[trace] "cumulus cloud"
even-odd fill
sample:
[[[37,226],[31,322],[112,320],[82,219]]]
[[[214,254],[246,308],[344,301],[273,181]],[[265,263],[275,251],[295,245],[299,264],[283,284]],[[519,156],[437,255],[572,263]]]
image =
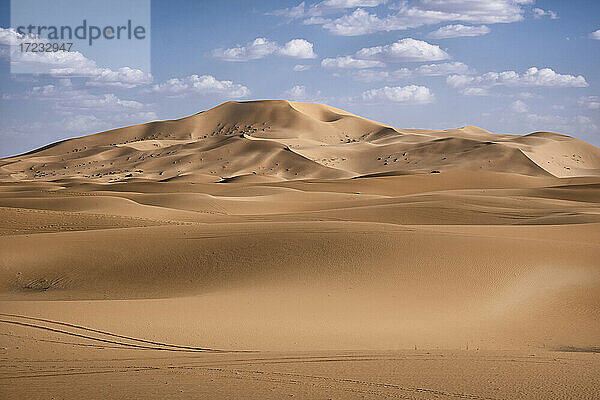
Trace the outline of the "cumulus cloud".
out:
[[[521,100],[517,100],[513,102],[510,107],[513,112],[520,113],[524,113],[528,111],[530,109],[529,108],[526,103],[525,103]]]
[[[461,62],[450,62],[446,63],[430,64],[420,66],[412,70],[407,68],[403,68],[389,71],[387,70],[361,69],[350,73],[350,75],[354,80],[366,82],[387,81],[395,81],[412,77],[421,76],[442,76],[459,73],[466,74],[472,73],[469,67],[465,64]]]
[[[558,19],[558,16],[554,11],[548,10],[547,11],[540,8],[535,8],[531,11],[533,12],[534,18],[538,19],[547,16],[551,18],[552,19]]]
[[[465,64],[461,62],[447,62],[445,63],[441,63],[425,65],[422,65],[415,69],[415,72],[420,75],[429,76],[443,76],[453,74],[468,74],[472,73],[469,67]]]
[[[355,57],[359,59],[370,60],[376,60],[384,62],[412,62],[435,61],[448,59],[449,55],[437,45],[433,45],[425,41],[417,40],[410,38],[405,38],[389,45],[371,47],[362,49],[356,52]]]
[[[301,85],[296,85],[289,89],[284,92],[284,93],[288,98],[293,99],[298,99],[305,98],[307,93],[306,90],[305,86]]]
[[[278,49],[278,53],[284,56],[303,59],[309,59],[318,57],[313,50],[313,44],[303,39],[293,39],[285,44],[284,46]]]
[[[52,68],[50,71],[52,75],[60,77],[85,77],[89,79],[85,84],[89,86],[109,86],[123,88],[132,88],[148,84],[153,81],[152,75],[138,69],[134,69],[127,67],[122,67],[116,70],[112,70],[108,68],[90,67],[70,67]]]
[[[151,83],[153,78],[150,73],[128,67],[124,67],[114,70],[98,66],[96,62],[86,57],[78,51],[38,52],[21,52],[17,46],[21,42],[16,31],[12,28],[0,28],[0,44],[4,49],[4,56],[9,57],[12,66],[24,70],[35,66],[34,71],[41,71],[49,75],[59,77],[84,77],[89,79],[88,84],[96,86],[111,86],[125,88],[130,88]],[[43,39],[31,39],[32,41],[42,43],[48,40]]]
[[[321,91],[311,92],[303,85],[296,85],[291,88],[284,91],[283,93],[285,97],[291,100],[300,101],[313,101],[326,102],[325,99],[321,98]]]
[[[434,101],[434,96],[428,87],[412,85],[401,87],[402,86],[390,87],[386,86],[382,88],[366,90],[362,94],[362,99],[369,101],[391,101],[396,103],[411,104],[427,104]]]
[[[303,1],[296,6],[288,8],[280,9],[267,13],[269,15],[282,16],[291,19],[296,19],[304,17],[306,14],[305,8],[306,8],[305,2]]]
[[[198,75],[194,74],[183,78],[172,78],[162,83],[153,85],[145,91],[149,92],[160,93],[170,97],[186,97],[192,95],[200,95],[213,94],[228,98],[236,98],[245,97],[250,94],[250,90],[245,86],[226,80],[219,80],[211,75]]]
[[[14,28],[1,28],[0,26],[0,45],[9,46],[18,46],[20,42],[19,38],[18,40],[18,35]]]
[[[598,40],[600,40],[600,29],[593,32],[589,35],[591,39]]]
[[[133,69],[129,67],[122,67],[115,71],[104,68],[99,70],[96,74],[90,77],[90,80],[85,84],[88,86],[111,86],[125,88],[130,88],[151,83],[153,79],[151,75],[138,69]]]
[[[263,58],[272,55],[278,55],[304,59],[317,57],[313,50],[313,44],[303,39],[293,39],[281,46],[277,42],[271,41],[263,37],[259,37],[243,46],[239,46],[226,49],[216,49],[212,51],[213,57],[226,61],[246,61]]]
[[[267,14],[281,16],[291,19],[298,19],[308,17],[317,17],[329,14],[337,13],[346,9],[361,7],[375,7],[379,5],[387,3],[387,0],[325,0],[311,5],[307,7],[305,2],[302,2],[296,6],[288,8],[276,10]]]
[[[227,61],[245,61],[263,58],[276,52],[279,47],[276,43],[264,38],[260,37],[244,46],[239,46],[227,49],[215,49],[212,53],[215,58]]]
[[[140,110],[144,108],[144,104],[137,101],[131,100],[123,100],[119,98],[113,94],[104,94],[96,98],[85,100],[80,103],[80,107],[92,109],[96,109],[100,107],[106,109],[121,109],[121,108],[125,109]]]
[[[380,18],[362,9],[357,9],[352,13],[333,20],[328,20],[323,23],[323,27],[331,33],[335,35],[346,36],[355,36],[362,35],[379,31],[387,31],[407,29],[407,27],[398,27],[383,19]]]
[[[311,17],[304,19],[302,22],[303,25],[322,25],[331,21],[331,19],[320,17]]]
[[[467,26],[460,24],[450,24],[440,28],[432,32],[427,35],[429,38],[436,39],[452,38],[461,37],[472,37],[477,36],[484,35],[490,32],[490,28],[485,25],[475,26]]]
[[[484,88],[470,87],[468,88],[463,89],[459,92],[463,95],[468,96],[487,96],[490,94],[488,89]]]
[[[402,68],[397,70],[392,71],[365,69],[356,70],[350,73],[350,75],[354,80],[364,82],[392,81],[395,81],[413,76],[413,72],[406,68]]]
[[[454,21],[475,24],[509,23],[523,20],[524,10],[522,6],[525,2],[510,0],[489,0],[485,1],[463,0],[421,0],[409,5],[405,2],[400,3],[394,12],[382,17],[367,11],[362,8],[357,8],[353,12],[331,20],[322,21],[323,27],[334,35],[351,36],[362,35],[382,31],[388,31],[405,30],[422,26]]]
[[[332,69],[334,68],[339,69],[353,69],[376,68],[385,67],[385,64],[383,62],[375,60],[367,60],[357,59],[351,56],[341,56],[334,58],[327,58],[323,59],[321,63],[322,67]]]
[[[494,72],[489,72],[480,76],[452,75],[448,76],[446,81],[449,86],[459,88],[468,86],[477,87],[507,86],[512,87],[587,87],[588,85],[584,77],[580,75],[576,76],[567,74],[559,74],[549,68],[545,68],[539,69],[535,67],[531,67],[521,74],[514,71]]]
[[[387,0],[325,0],[310,6],[307,10],[307,16],[312,17],[316,17],[324,15],[333,14],[337,13],[346,9],[361,7],[369,8],[378,6],[387,3]]]
[[[46,101],[52,104],[52,109],[58,113],[74,115],[85,113],[105,113],[109,112],[116,113],[122,112],[127,113],[153,112],[151,106],[135,100],[131,100],[123,99],[112,93],[106,93],[98,94],[90,92],[84,87],[74,85],[70,79],[66,78],[62,78],[51,84],[35,86],[28,90],[23,94],[3,94],[3,100],[15,99],[19,99],[31,101]]]
[[[451,62],[422,65],[414,69],[403,68],[392,70],[374,69],[369,63],[375,60],[362,60],[354,58],[351,56],[346,56],[335,59],[327,59],[322,63],[325,68],[351,69],[346,75],[357,81],[368,82],[387,81],[391,82],[412,77],[423,76],[444,76],[452,74],[472,74],[473,72],[467,65],[461,62]],[[378,62],[377,67],[383,67],[385,64]]]
[[[360,49],[354,55],[340,56],[333,58],[324,58],[321,63],[322,67],[332,69],[356,69],[379,68],[385,67],[387,62],[418,62],[443,60],[449,58],[448,54],[437,46],[424,41],[417,40],[410,38],[405,38],[391,44]],[[434,74],[434,69],[438,68],[438,72],[442,67],[429,66],[429,74]],[[453,73],[466,73],[465,69],[459,69]],[[453,63],[451,67],[458,68],[460,63]],[[422,70],[426,75],[427,66]]]
[[[403,5],[399,8],[406,13],[411,12],[416,16],[420,15],[418,11],[424,14],[428,13],[440,19],[448,19],[472,23],[509,23],[523,20],[524,9],[521,6],[525,4],[532,4],[532,0],[521,1],[507,0],[488,0],[484,1],[472,0],[419,0],[414,7],[410,7]]]

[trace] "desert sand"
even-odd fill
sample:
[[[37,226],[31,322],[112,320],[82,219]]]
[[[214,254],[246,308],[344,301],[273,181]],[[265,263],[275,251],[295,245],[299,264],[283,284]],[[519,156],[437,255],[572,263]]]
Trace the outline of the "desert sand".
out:
[[[0,397],[9,399],[204,398],[280,399],[285,398],[469,398],[473,399],[600,398],[600,149],[575,138],[547,131],[521,135],[495,134],[473,126],[444,130],[397,129],[326,105],[272,100],[226,103],[186,118],[138,125],[67,140],[0,161]]]

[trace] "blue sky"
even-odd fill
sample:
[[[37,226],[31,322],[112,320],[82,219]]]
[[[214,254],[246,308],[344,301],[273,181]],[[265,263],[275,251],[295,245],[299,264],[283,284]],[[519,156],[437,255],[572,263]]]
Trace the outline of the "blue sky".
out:
[[[425,128],[444,129],[473,124],[493,132],[522,134],[538,130],[560,131],[600,146],[600,1],[486,0],[415,0],[406,2],[387,0],[259,1],[152,1],[147,44],[150,48],[151,69],[125,56],[132,53],[124,41],[99,44],[93,49],[82,47],[60,59],[41,60],[51,67],[46,74],[11,74],[11,58],[15,63],[10,1],[0,0],[0,156],[16,154],[61,139],[151,120],[179,118],[214,106],[224,101],[279,98],[326,103],[401,128]],[[132,7],[134,19],[141,9]]]

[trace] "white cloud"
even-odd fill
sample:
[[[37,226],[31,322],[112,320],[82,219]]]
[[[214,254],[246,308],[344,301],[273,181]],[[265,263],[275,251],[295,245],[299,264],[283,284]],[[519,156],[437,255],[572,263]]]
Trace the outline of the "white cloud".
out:
[[[105,121],[103,121],[94,115],[84,114],[80,114],[65,118],[62,122],[64,129],[69,132],[77,132],[82,134],[89,132],[99,131],[108,127]]]
[[[298,99],[305,98],[306,96],[306,90],[305,86],[300,85],[296,85],[289,89],[284,92],[285,95],[289,98],[294,99]]]
[[[488,0],[484,1],[472,0],[420,0],[410,6],[405,2],[400,3],[396,12],[382,17],[370,13],[361,8],[356,9],[351,13],[332,20],[323,22],[323,27],[334,35],[350,36],[361,35],[381,31],[388,31],[405,30],[422,26],[454,21],[477,24],[509,23],[523,20],[523,1],[503,0]]]
[[[427,104],[433,102],[434,96],[428,87],[413,85],[401,87],[390,87],[386,86],[378,89],[372,89],[362,92],[362,99],[369,101],[375,100],[392,101],[397,103],[412,104]]]
[[[578,103],[581,106],[591,110],[600,110],[600,96],[583,96],[579,98]]]
[[[53,111],[60,114],[75,115],[90,113],[145,113],[152,112],[152,105],[133,100],[129,100],[123,99],[112,93],[95,94],[87,90],[85,86],[75,86],[70,79],[66,78],[58,79],[56,83],[39,86],[35,86],[20,95],[16,95],[4,94],[3,100],[16,99],[23,99],[29,102],[34,101],[45,101],[50,103]]]
[[[301,101],[307,101],[328,102],[327,99],[321,98],[321,92],[319,91],[312,93],[307,90],[305,86],[301,85],[296,85],[291,88],[287,90],[283,93],[285,97],[292,100]]]
[[[447,62],[445,63],[432,64],[426,65],[422,65],[415,69],[415,72],[420,75],[431,76],[443,76],[453,74],[468,74],[472,73],[469,67],[465,64],[461,62]]]
[[[303,1],[297,5],[297,6],[273,11],[266,14],[269,15],[282,16],[287,18],[294,19],[302,18],[306,15],[305,6],[305,2]]]
[[[340,9],[362,7],[374,7],[383,4],[387,3],[387,0],[325,0],[321,2],[314,5],[314,8],[321,8],[319,7],[334,9]]]
[[[293,39],[285,44],[285,45],[278,50],[278,53],[282,55],[295,58],[306,59],[316,58],[317,56],[313,50],[313,44],[303,39]]]
[[[88,81],[85,85],[92,86],[112,86],[126,88],[130,88],[151,83],[153,79],[151,74],[142,71],[138,69],[134,69],[127,67],[122,67],[115,71],[108,69],[102,69]]]
[[[513,112],[520,113],[524,113],[528,111],[529,109],[526,103],[525,103],[521,100],[517,100],[513,102],[510,107]]]
[[[550,17],[552,19],[558,19],[558,15],[553,11],[551,10],[547,10],[547,11],[540,8],[533,8],[532,13],[533,11],[534,17],[534,18],[538,19],[543,17],[546,16]]]
[[[390,80],[390,72],[383,70],[364,69],[360,69],[351,74],[351,75],[354,80],[364,82],[374,82]]]
[[[263,58],[276,52],[279,47],[276,43],[264,38],[260,37],[244,46],[239,46],[227,49],[216,49],[212,52],[214,57],[226,61],[245,61]]]
[[[361,69],[357,68],[353,71],[348,73],[351,78],[358,81],[367,82],[387,81],[391,82],[417,76],[441,76],[458,73],[467,74],[473,73],[466,64],[459,62],[448,62],[444,63],[421,65],[413,70],[406,68],[402,68],[395,70],[386,70],[366,68]],[[330,67],[338,67],[338,64],[332,62]],[[357,60],[352,58],[353,62],[368,61],[366,60]]]
[[[129,100],[123,100],[119,98],[113,94],[105,94],[98,97],[90,99],[83,100],[78,104],[78,108],[87,108],[93,110],[100,108],[107,110],[127,109],[130,110],[141,110],[144,108],[144,104],[137,101]]]
[[[239,46],[227,49],[216,49],[212,51],[213,57],[219,59],[226,61],[245,61],[263,58],[274,54],[296,58],[315,58],[316,56],[313,50],[313,44],[303,39],[293,39],[281,46],[277,42],[271,41],[263,37],[259,37],[244,46]]]
[[[320,17],[309,17],[311,18],[304,19],[302,22],[303,25],[322,25],[331,21],[331,20],[326,18]]]
[[[417,40],[410,38],[405,38],[389,45],[371,47],[362,49],[356,52],[355,57],[359,59],[397,62],[412,62],[435,61],[448,59],[449,55],[438,46],[429,43],[425,41]]]
[[[343,69],[347,68],[360,69],[379,67],[385,67],[385,62],[413,62],[436,61],[448,59],[450,56],[437,45],[433,45],[425,41],[417,40],[410,38],[405,38],[388,45],[383,45],[360,49],[353,56],[339,56],[335,58],[325,58],[321,63],[324,68],[336,68]]]
[[[355,8],[360,7],[375,7],[382,4],[386,4],[387,0],[325,0],[310,6],[308,10],[308,16],[317,16],[336,13],[345,9]]]
[[[388,71],[368,69],[362,69],[354,71],[349,75],[355,80],[365,82],[390,81],[395,81],[413,76],[413,74],[408,68],[402,68],[394,71]]]
[[[337,13],[346,9],[361,7],[375,7],[379,5],[387,3],[387,0],[325,0],[306,7],[305,1],[297,5],[298,6],[277,10],[276,10],[267,14],[282,16],[291,19],[297,19],[307,17],[317,17],[329,14]]]
[[[436,30],[432,32],[427,35],[429,38],[436,39],[452,38],[461,37],[472,37],[477,36],[484,35],[490,32],[490,28],[485,25],[475,26],[467,26],[460,24],[456,24],[452,25],[447,25]]]
[[[475,78],[473,77],[468,76],[464,75],[451,75],[446,78],[446,83],[450,86],[456,88],[462,87],[466,86],[475,82]]]
[[[488,89],[482,88],[473,87],[468,88],[463,89],[459,92],[463,95],[468,96],[487,96],[490,94]]]
[[[528,0],[524,1],[504,0],[487,0],[483,1],[475,0],[419,0],[417,6],[412,8],[406,6],[399,8],[407,10],[415,9],[420,11],[434,13],[440,13],[438,17],[446,19],[451,18],[452,20],[473,23],[509,23],[523,20],[524,9],[520,6],[526,4],[530,4],[534,1]],[[414,12],[415,16],[420,14]]]
[[[293,67],[293,71],[295,72],[299,72],[309,70],[313,67],[309,65],[304,65],[298,64]]]
[[[598,40],[600,40],[600,29],[593,32],[589,35],[591,39]]]
[[[141,70],[128,67],[124,67],[114,70],[98,66],[96,62],[87,58],[78,51],[38,52],[21,52],[17,45],[21,42],[14,28],[0,28],[0,45],[8,47],[2,54],[9,57],[12,66],[24,70],[33,67],[50,75],[60,77],[84,77],[89,79],[87,85],[100,86],[111,86],[125,88],[130,88],[147,84],[152,82],[152,75]],[[36,39],[32,41],[42,43],[48,41],[45,39]]]
[[[18,40],[18,35],[14,28],[0,28],[0,45],[9,46],[18,46],[20,42],[19,38]]]
[[[580,75],[576,76],[559,74],[549,68],[539,69],[535,67],[531,67],[522,74],[513,71],[495,72],[491,72],[478,76],[452,75],[447,77],[447,85],[457,88],[469,86],[482,87],[502,86],[519,87],[587,87],[588,85],[584,77]]]
[[[76,67],[64,67],[62,68],[54,68],[50,70],[52,75],[59,77],[85,77],[89,79],[85,84],[89,86],[107,86],[123,88],[132,88],[148,84],[153,81],[153,76],[138,69],[134,69],[127,67],[122,67],[115,71],[107,68],[92,67],[88,68]]]
[[[383,31],[400,30],[401,28],[395,29],[395,27],[373,14],[369,14],[366,10],[358,9],[352,13],[336,19],[335,20],[327,21],[323,24],[323,27],[333,34],[343,36],[353,36],[362,35],[379,31]],[[405,27],[401,29],[406,29]]]
[[[236,98],[245,97],[250,94],[250,90],[245,86],[231,82],[233,81],[224,80],[220,81],[211,75],[203,75],[199,76],[195,74],[182,78],[172,78],[162,83],[153,85],[146,91],[164,94],[170,97],[184,97],[192,95],[197,95],[214,94],[228,98]]]
[[[383,67],[386,65],[380,61],[372,60],[365,60],[357,59],[351,56],[341,56],[334,58],[326,58],[322,60],[321,64],[323,68],[353,69],[372,68],[379,67]]]

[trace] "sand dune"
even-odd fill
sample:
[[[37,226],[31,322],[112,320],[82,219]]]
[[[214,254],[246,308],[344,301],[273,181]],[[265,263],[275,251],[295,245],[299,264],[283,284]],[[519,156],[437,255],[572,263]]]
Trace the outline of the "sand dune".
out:
[[[397,129],[326,105],[274,101],[230,102],[183,119],[149,123],[61,141],[30,152],[0,160],[0,338],[2,396],[9,398],[105,398],[111,384],[125,397],[247,398],[320,397],[348,398],[499,398],[598,397],[597,381],[600,328],[600,148],[558,133],[539,132],[526,135],[495,134],[473,126],[440,131]]]
[[[582,141],[559,134],[539,132],[523,136],[513,135],[497,135],[473,126],[442,131],[400,130],[324,105],[271,100],[250,102],[229,102],[192,116],[177,120],[158,122],[123,128],[52,144],[26,154],[5,159],[0,164],[0,179],[6,181],[20,181],[27,179],[50,181],[68,178],[83,178],[100,182],[108,182],[138,178],[160,180],[197,174],[218,180],[237,176],[258,175],[285,180],[346,178],[377,173],[419,173],[465,169],[515,173],[536,176],[550,175],[558,177],[593,176],[600,174],[600,150]]]

